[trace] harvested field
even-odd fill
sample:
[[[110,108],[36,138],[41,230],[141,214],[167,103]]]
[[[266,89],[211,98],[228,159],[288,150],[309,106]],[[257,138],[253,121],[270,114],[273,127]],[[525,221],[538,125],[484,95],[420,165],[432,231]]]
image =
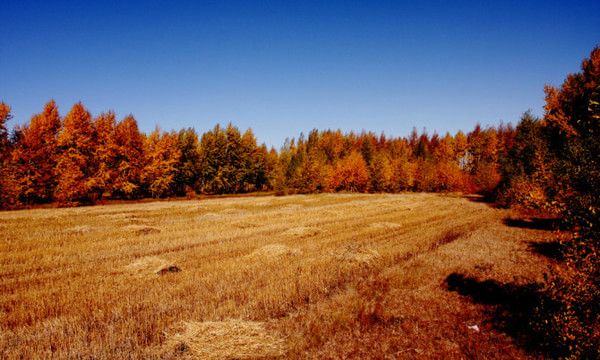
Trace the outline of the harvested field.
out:
[[[65,209],[46,209],[0,212],[0,359],[37,358],[201,358],[522,358],[535,357],[517,326],[529,309],[516,307],[521,302],[493,303],[495,293],[518,299],[527,282],[540,280],[552,261],[534,252],[532,245],[552,239],[547,230],[510,225],[516,214],[457,196],[412,193],[394,195],[332,194],[155,202]],[[481,292],[490,298],[482,303]]]

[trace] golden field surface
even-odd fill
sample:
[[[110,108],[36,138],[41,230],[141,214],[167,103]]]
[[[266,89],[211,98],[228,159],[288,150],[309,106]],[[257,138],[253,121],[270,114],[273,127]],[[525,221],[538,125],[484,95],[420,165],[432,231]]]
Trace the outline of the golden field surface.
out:
[[[528,356],[511,321],[520,321],[503,302],[510,302],[506,284],[518,285],[540,280],[552,261],[532,251],[532,245],[550,239],[548,231],[507,226],[505,219],[515,215],[460,196],[412,193],[395,195],[333,194],[231,198],[127,204],[61,209],[42,209],[0,212],[0,358],[91,358],[95,359],[158,358],[524,358]]]

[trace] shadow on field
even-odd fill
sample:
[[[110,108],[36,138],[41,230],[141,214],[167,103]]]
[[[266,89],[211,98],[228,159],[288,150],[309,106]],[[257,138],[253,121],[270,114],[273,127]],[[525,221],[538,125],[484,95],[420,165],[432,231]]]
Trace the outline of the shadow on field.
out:
[[[533,353],[544,353],[551,356],[554,350],[540,344],[545,343],[543,335],[534,326],[537,309],[551,300],[541,291],[539,284],[531,283],[522,285],[513,283],[501,283],[494,280],[480,280],[457,273],[452,273],[446,279],[447,289],[469,298],[473,303],[485,305],[485,314],[489,319],[490,324],[496,329],[512,337],[518,345],[528,352]]]
[[[529,245],[530,248],[533,252],[546,257],[553,260],[560,261],[564,260],[565,256],[565,250],[563,245],[558,241],[549,241],[547,242],[530,242]]]
[[[552,218],[537,218],[527,218],[519,219],[507,218],[503,221],[505,225],[512,227],[539,230],[556,230],[561,229],[560,224],[560,219]]]
[[[483,203],[484,203],[493,208],[497,208],[498,207],[494,200],[491,196],[487,195],[477,194],[467,194],[462,197],[472,202]]]

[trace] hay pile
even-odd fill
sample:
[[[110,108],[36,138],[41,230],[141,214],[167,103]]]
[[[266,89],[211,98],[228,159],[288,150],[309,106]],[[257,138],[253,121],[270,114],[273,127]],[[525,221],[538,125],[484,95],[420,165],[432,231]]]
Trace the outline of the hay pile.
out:
[[[376,250],[368,248],[353,245],[349,245],[341,249],[330,254],[336,260],[351,264],[369,265],[373,265],[381,259],[381,256]]]
[[[133,233],[136,235],[146,235],[151,234],[158,233],[161,231],[159,228],[150,226],[135,224],[131,224],[133,225],[128,225],[124,227],[125,230],[129,232]]]
[[[224,215],[241,215],[245,213],[246,211],[240,209],[234,208],[229,208],[222,210],[220,213]]]
[[[320,233],[320,231],[318,228],[314,227],[301,226],[299,227],[295,227],[291,228],[284,232],[285,235],[301,237],[310,236],[314,236]]]
[[[265,328],[263,323],[257,322],[237,320],[230,320],[219,322],[187,322],[183,324],[183,331],[172,336],[167,342],[167,346],[179,353],[186,353],[200,359],[245,359],[283,356],[286,352],[285,341],[280,337],[269,333]]]
[[[387,222],[376,222],[378,223],[373,223],[369,225],[371,228],[378,229],[397,229],[401,227],[401,225],[397,223]]]
[[[282,207],[281,208],[282,211],[292,212],[297,211],[304,208],[304,206],[299,204],[289,204]]]
[[[197,217],[197,220],[200,221],[207,221],[216,220],[220,218],[221,217],[220,215],[213,212],[208,212]]]
[[[104,214],[99,217],[105,218],[110,221],[119,223],[124,224],[132,224],[143,225],[147,224],[150,220],[144,217],[140,217],[139,215],[130,213],[118,213],[114,214]]]
[[[130,213],[110,213],[108,214],[103,214],[99,215],[100,217],[108,219],[119,220],[128,220],[135,219],[139,218],[134,214]]]
[[[271,244],[262,247],[249,254],[248,257],[256,259],[257,258],[267,259],[272,258],[277,258],[287,256],[299,256],[302,252],[298,249],[291,248],[282,244]]]
[[[92,227],[88,225],[77,225],[79,226],[75,226],[65,229],[65,233],[70,234],[81,234],[88,233],[92,231]]]
[[[130,274],[136,276],[143,277],[159,275],[164,275],[170,273],[175,273],[181,271],[181,269],[173,263],[167,260],[154,256],[149,256],[138,259],[125,267],[125,271]]]

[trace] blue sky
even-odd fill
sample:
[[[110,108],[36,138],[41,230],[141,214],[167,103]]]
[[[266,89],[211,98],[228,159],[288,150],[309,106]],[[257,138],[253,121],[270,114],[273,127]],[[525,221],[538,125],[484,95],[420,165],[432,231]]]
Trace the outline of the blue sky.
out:
[[[494,125],[501,121],[514,123],[527,108],[539,115],[543,114],[543,84],[560,84],[567,73],[578,71],[581,61],[600,40],[600,1],[475,1],[471,2],[283,1],[103,1],[99,2],[3,1],[0,7],[3,23],[0,32],[0,99],[12,106],[16,122],[27,122],[51,97],[57,101],[63,116],[74,103],[81,100],[93,114],[112,109],[121,117],[132,112],[145,132],[158,125],[165,130],[193,127],[201,133],[217,123],[231,122],[242,128],[252,127],[259,140],[278,147],[288,137],[313,129],[369,130],[404,137],[413,127],[441,132],[471,129],[476,122]]]

